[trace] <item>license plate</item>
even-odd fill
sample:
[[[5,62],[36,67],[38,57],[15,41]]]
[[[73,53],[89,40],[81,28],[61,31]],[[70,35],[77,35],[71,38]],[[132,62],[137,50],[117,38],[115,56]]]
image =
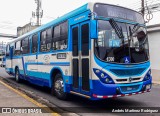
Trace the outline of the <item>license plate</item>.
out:
[[[127,87],[128,92],[129,91],[133,89],[132,87]]]

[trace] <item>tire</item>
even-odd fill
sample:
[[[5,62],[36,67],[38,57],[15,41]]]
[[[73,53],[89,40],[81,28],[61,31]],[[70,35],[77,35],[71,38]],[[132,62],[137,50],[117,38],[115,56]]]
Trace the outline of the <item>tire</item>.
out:
[[[53,89],[52,92],[57,98],[63,100],[67,100],[68,96],[68,93],[64,92],[64,88],[62,76],[61,74],[57,74],[55,77],[54,82],[52,86],[53,86],[52,89]]]
[[[21,82],[19,70],[20,69],[16,68],[15,73],[15,78],[16,82],[20,83]]]

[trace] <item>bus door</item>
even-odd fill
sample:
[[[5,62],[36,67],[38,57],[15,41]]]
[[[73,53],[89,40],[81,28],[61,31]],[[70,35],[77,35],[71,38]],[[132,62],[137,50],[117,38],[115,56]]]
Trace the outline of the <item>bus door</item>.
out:
[[[81,23],[80,23],[76,25],[72,26],[71,30],[72,32],[72,64],[72,68],[73,86],[73,91],[76,91],[84,94],[88,94],[90,90],[90,85],[89,81],[90,75],[90,58],[89,43],[90,39],[89,30],[90,28],[89,21]]]
[[[29,76],[37,77],[40,75],[37,75],[38,69],[38,34],[33,35],[30,39],[29,37],[29,39],[31,46],[31,51],[32,55],[28,56],[27,59],[28,60],[27,63],[28,63],[26,67],[27,69],[26,70],[26,74]]]
[[[10,68],[13,69],[13,59],[12,60],[13,56],[13,52],[14,48],[12,45],[11,47],[8,45],[9,48],[6,49],[9,49],[9,53],[7,52],[6,54],[8,55],[6,57],[10,59],[7,61],[6,62],[6,68]],[[11,71],[15,72],[13,70]]]
[[[6,68],[9,68],[7,69],[12,68],[12,63],[13,51],[13,47],[10,47],[10,45],[7,45],[6,50],[6,62],[5,60],[6,64]]]

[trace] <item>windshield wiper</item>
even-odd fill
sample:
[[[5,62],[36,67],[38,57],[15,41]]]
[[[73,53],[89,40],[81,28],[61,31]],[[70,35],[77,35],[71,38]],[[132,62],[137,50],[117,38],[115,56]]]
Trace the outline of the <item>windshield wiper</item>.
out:
[[[123,30],[122,32],[122,27],[119,27],[113,18],[112,17],[109,21],[109,23],[110,23],[112,27],[115,31],[117,35],[120,39],[124,39]]]
[[[132,35],[131,36],[135,33],[137,32],[137,31],[140,27],[139,23],[138,23],[136,24],[135,24],[131,31],[132,31]]]
[[[133,34],[135,34],[140,27],[139,23],[136,23],[132,29],[131,30],[131,26],[129,26],[129,37],[130,35],[129,44],[131,40],[133,43]]]

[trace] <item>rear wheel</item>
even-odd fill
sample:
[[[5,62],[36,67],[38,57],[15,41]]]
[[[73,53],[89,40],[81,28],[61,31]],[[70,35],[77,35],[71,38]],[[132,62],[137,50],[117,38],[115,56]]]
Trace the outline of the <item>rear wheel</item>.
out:
[[[55,94],[57,98],[64,100],[66,100],[68,97],[68,93],[64,92],[64,85],[63,81],[62,76],[61,74],[57,74],[55,77],[53,87],[54,94]]]
[[[20,77],[19,69],[17,68],[15,72],[15,76],[16,82],[20,83],[21,80]]]

